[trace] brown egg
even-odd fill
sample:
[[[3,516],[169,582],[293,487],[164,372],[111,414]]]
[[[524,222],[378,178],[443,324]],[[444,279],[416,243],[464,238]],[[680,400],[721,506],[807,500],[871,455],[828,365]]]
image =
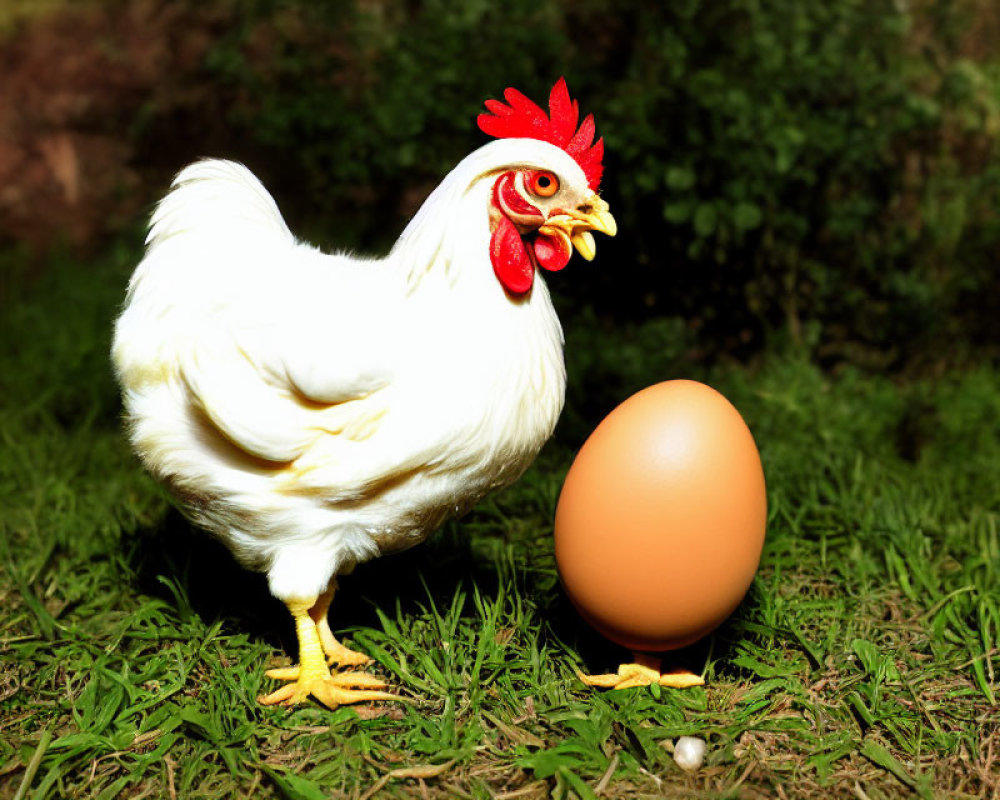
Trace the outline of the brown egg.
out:
[[[758,567],[765,536],[766,512],[765,482],[760,458],[750,431],[736,409],[718,391],[695,381],[675,380],[653,385],[632,396],[610,413],[587,440],[570,468],[559,499],[555,522],[555,557],[566,592],[583,617],[605,637],[637,652],[656,652],[683,647],[709,634],[735,610],[748,589]]]

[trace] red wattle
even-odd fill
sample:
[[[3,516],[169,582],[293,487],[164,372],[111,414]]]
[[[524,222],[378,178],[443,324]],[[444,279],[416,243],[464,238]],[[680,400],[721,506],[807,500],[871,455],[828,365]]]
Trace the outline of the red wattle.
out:
[[[534,254],[539,265],[548,270],[555,271],[563,269],[568,263],[572,254],[572,246],[561,239],[543,234],[539,234],[536,238],[533,246]]]
[[[517,295],[525,294],[531,289],[533,282],[534,268],[526,248],[516,227],[505,216],[500,218],[490,238],[490,258],[497,278],[508,292]]]

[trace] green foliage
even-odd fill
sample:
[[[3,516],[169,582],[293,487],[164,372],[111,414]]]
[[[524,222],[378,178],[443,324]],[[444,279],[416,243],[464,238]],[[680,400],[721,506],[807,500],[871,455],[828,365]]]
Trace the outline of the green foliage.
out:
[[[307,233],[336,246],[387,247],[421,199],[459,159],[483,140],[472,124],[482,100],[513,84],[542,100],[555,76],[564,74],[608,141],[606,193],[621,223],[618,241],[602,244],[598,271],[578,267],[556,286],[573,303],[600,296],[605,316],[683,315],[697,327],[702,342],[736,351],[759,346],[763,335],[778,329],[825,359],[888,366],[920,356],[930,361],[945,357],[933,344],[946,336],[955,348],[995,343],[999,329],[991,309],[1000,299],[994,256],[1000,246],[1000,155],[1000,54],[994,42],[970,42],[970,22],[989,9],[970,3],[747,0],[650,4],[636,0],[490,3],[309,3],[275,0],[240,4],[239,24],[213,49],[206,72],[231,97],[230,125],[266,148],[283,167],[272,171],[284,205]]]
[[[415,7],[390,3],[313,3],[278,1],[241,4],[240,24],[213,51],[206,65],[210,75],[234,96],[229,122],[238,130],[246,131],[296,172],[288,200],[310,209],[301,216],[316,235],[341,247],[360,244],[384,248],[397,235],[416,198],[403,195],[417,187],[428,192],[471,148],[474,116],[481,111],[484,87],[497,86],[498,60],[502,60],[504,80],[541,86],[535,74],[553,74],[567,39],[558,29],[563,15],[554,7],[534,2],[490,3],[456,3],[438,0]],[[331,230],[331,217],[350,223]]]

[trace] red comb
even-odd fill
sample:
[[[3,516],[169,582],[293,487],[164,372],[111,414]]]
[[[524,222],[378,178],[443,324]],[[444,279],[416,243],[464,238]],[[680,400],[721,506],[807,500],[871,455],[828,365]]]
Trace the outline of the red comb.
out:
[[[484,102],[489,112],[480,114],[477,119],[478,127],[488,135],[498,138],[535,138],[557,146],[574,158],[583,171],[592,190],[597,191],[603,171],[603,139],[593,142],[595,127],[593,116],[588,114],[577,130],[579,115],[578,103],[570,98],[565,79],[561,77],[552,88],[549,99],[549,114],[545,113],[538,105],[514,88],[509,88],[503,93],[507,103],[491,99]]]

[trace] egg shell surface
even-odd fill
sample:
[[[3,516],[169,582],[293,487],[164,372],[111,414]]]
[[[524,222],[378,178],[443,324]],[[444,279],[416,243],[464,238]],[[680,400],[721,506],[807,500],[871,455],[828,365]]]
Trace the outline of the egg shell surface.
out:
[[[767,509],[764,473],[751,432],[734,406],[721,393],[697,381],[673,380],[648,387],[626,400],[605,418],[586,441],[571,466],[560,495],[555,518],[555,557],[564,588],[581,615],[605,637],[637,652],[659,652],[686,646],[709,634],[737,608],[754,578],[764,543]]]

